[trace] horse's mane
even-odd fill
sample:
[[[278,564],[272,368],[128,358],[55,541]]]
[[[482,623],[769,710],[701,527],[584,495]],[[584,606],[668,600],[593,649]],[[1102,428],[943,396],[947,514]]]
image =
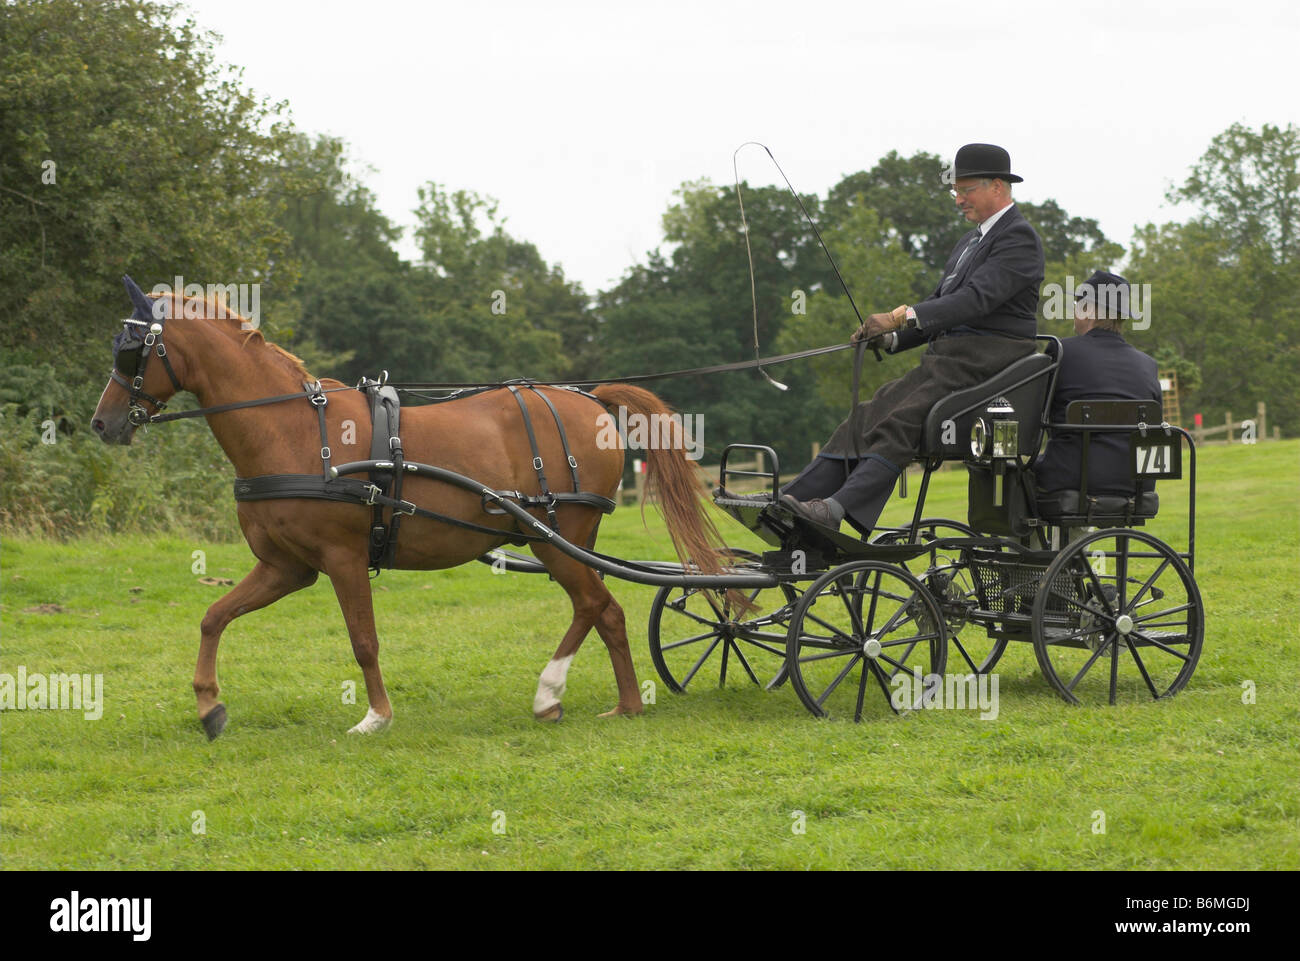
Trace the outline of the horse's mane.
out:
[[[252,341],[271,350],[289,363],[296,375],[307,381],[315,379],[309,372],[300,358],[266,339],[260,330],[250,327],[251,320],[230,309],[222,300],[211,295],[202,298],[171,293],[167,294],[148,294],[152,298],[171,298],[171,310],[168,317],[186,317],[186,302],[199,304],[198,316],[235,336],[243,335],[241,348],[245,347]],[[188,316],[194,316],[192,307]]]

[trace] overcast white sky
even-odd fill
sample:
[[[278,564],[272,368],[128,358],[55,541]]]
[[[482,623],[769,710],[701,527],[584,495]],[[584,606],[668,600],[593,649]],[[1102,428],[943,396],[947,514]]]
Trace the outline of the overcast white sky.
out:
[[[412,225],[417,187],[430,180],[495,196],[512,235],[532,242],[590,292],[606,287],[661,241],[660,219],[680,183],[706,176],[719,184],[732,183],[732,151],[748,139],[769,145],[799,192],[822,194],[847,173],[869,168],[887,151],[931,151],[948,159],[963,142],[984,141],[1004,145],[1024,182],[1015,195],[1033,202],[1054,198],[1072,214],[1097,218],[1108,237],[1128,245],[1135,224],[1181,218],[1162,196],[1228,125],[1300,122],[1300,5],[1291,0],[1184,2],[1107,0],[1082,4],[928,1],[908,5],[812,0],[729,2],[408,2],[404,0],[187,0],[199,24],[225,36],[220,50],[259,94],[288,101],[300,129],[344,137],[384,212],[401,225]],[[777,180],[764,154],[751,148],[741,155],[741,175],[756,184]],[[416,255],[408,236],[402,253]]]

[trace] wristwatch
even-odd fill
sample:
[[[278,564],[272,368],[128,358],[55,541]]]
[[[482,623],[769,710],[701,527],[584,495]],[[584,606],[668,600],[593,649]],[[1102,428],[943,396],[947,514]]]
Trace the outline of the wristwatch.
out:
[[[914,307],[908,306],[906,310],[904,325],[905,328],[917,328],[917,317]]]

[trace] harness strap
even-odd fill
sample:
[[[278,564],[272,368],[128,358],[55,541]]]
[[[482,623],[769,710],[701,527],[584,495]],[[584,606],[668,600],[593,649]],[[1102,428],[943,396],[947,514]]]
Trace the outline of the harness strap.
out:
[[[555,406],[545,393],[532,388],[535,394],[543,400],[550,410],[557,428],[561,442],[563,453],[570,469],[573,485],[574,493],[581,491],[578,473],[578,464],[571,452],[567,439],[567,435],[562,421]]]
[[[320,438],[321,443],[320,454],[322,461],[322,480],[330,480],[330,462],[332,454],[328,442],[325,408],[328,402],[319,380],[312,384],[303,384],[312,405],[316,408],[318,415]]]
[[[327,480],[316,475],[268,475],[250,478],[237,478],[234,483],[235,501],[251,501],[294,498],[305,499],[318,499],[364,505],[379,504],[393,508],[395,512],[424,517],[464,529],[506,539],[514,543],[545,540],[541,536],[514,531],[488,527],[445,515],[419,507],[409,502],[396,500],[381,493],[377,485],[357,479],[343,477]]]
[[[398,503],[405,504],[401,499],[402,488],[405,472],[403,468],[404,453],[398,433],[392,433],[388,440],[390,455],[394,465],[391,486],[391,498]],[[391,514],[387,535],[383,548],[381,562],[391,569],[394,564],[399,528],[404,511],[394,507]],[[380,398],[380,404],[387,412],[387,423],[391,426],[395,420],[394,412],[387,398]]]
[[[526,404],[516,386],[507,386],[516,400],[520,408],[533,456],[532,464],[537,474],[540,487],[541,497],[545,499],[544,503],[547,513],[549,524],[552,529],[558,529],[557,519],[554,507],[554,500],[549,489],[545,475],[543,460],[540,454],[531,420]]]

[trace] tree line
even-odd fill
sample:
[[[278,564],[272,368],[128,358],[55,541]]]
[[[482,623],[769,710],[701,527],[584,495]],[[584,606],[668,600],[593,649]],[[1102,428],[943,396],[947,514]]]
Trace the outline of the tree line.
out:
[[[0,6],[0,341],[6,360],[0,372],[0,479],[9,497],[43,454],[36,426],[54,420],[66,445],[89,443],[87,423],[106,378],[109,341],[126,306],[119,278],[128,272],[146,287],[180,276],[199,282],[259,284],[262,330],[319,374],[349,381],[387,369],[397,381],[492,381],[513,377],[583,379],[663,371],[753,357],[755,316],[765,354],[844,343],[858,322],[795,198],[782,188],[743,186],[754,269],[755,306],[735,188],[698,181],[681,185],[663,215],[663,242],[608,290],[587,292],[531,243],[508,232],[495,200],[431,180],[420,189],[414,234],[421,255],[412,262],[397,253],[401,229],[378,209],[374,195],[350,170],[346,143],[295,128],[284,105],[252,97],[214,51],[215,39],[175,6],[138,1],[21,0]],[[1151,284],[1150,325],[1129,339],[1181,375],[1185,412],[1200,411],[1212,424],[1263,399],[1285,434],[1300,430],[1300,258],[1300,128],[1234,125],[1215,138],[1167,198],[1196,208],[1188,221],[1139,227],[1127,248],[1052,200],[1017,205],[1043,238],[1049,284],[1123,264],[1131,282]],[[888,154],[819,195],[802,196],[863,313],[917,301],[935,287],[948,252],[968,226],[942,191],[945,163],[936,153]],[[846,351],[772,370],[790,389],[779,393],[753,370],[651,384],[680,410],[704,416],[708,458],[732,441],[770,443],[790,466],[804,463],[811,441],[824,439],[849,405],[850,355]],[[906,356],[866,368],[863,394],[915,363]],[[95,479],[104,454],[87,450],[71,469]],[[1039,330],[1068,336],[1069,320],[1042,317]]]

